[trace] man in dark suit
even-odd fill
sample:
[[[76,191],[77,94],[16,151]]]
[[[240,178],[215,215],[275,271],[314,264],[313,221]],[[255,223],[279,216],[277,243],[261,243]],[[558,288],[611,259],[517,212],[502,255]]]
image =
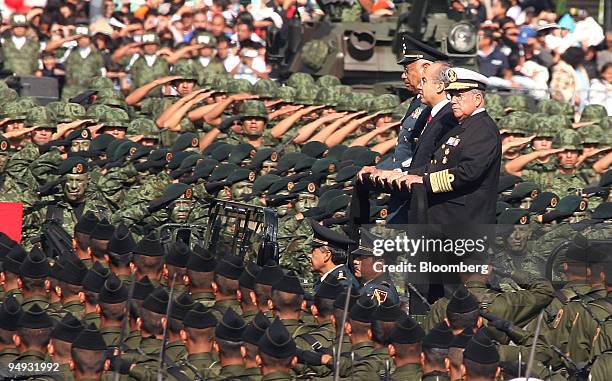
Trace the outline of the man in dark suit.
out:
[[[440,145],[433,155],[422,176],[410,174],[394,180],[401,187],[410,187],[415,183],[423,183],[428,194],[428,222],[432,224],[495,224],[496,218],[495,211],[501,159],[501,142],[498,128],[485,109],[485,91],[488,81],[486,77],[476,72],[461,68],[446,69],[447,86],[445,91],[449,94],[453,113],[459,124],[443,135]]]
[[[402,79],[407,89],[415,96],[412,100],[406,113],[401,122],[401,126],[395,150],[392,156],[375,167],[364,167],[358,177],[363,180],[363,174],[370,173],[372,181],[382,183],[384,177],[395,178],[411,166],[420,137],[430,115],[432,107],[423,101],[419,90],[421,81],[424,75],[426,68],[436,61],[448,59],[446,55],[426,44],[409,36],[405,36],[404,55],[398,64],[405,66]],[[407,192],[394,192],[390,196],[387,220],[387,224],[404,224],[409,222],[407,218],[409,205]],[[428,161],[433,151],[427,153],[424,144],[419,153]]]

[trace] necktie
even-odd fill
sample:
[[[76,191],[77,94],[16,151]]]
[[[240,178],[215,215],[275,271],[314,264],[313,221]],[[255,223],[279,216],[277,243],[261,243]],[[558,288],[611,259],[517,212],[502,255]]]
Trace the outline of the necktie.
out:
[[[430,114],[427,119],[427,123],[428,123],[432,120],[433,116]]]

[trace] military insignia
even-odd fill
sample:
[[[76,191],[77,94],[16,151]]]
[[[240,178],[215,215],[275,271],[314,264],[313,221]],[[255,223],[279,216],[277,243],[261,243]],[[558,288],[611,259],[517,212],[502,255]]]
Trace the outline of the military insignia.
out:
[[[316,185],[312,182],[310,182],[307,186],[307,188],[308,192],[313,193],[314,193],[316,189]]]
[[[7,151],[8,149],[8,142],[6,141],[2,141],[0,144],[0,150],[3,151]]]
[[[80,134],[83,139],[88,139],[89,135],[89,131],[85,129],[81,131],[81,134]]]
[[[173,157],[172,153],[167,153],[165,159],[166,157],[166,161],[169,162],[173,159]]]
[[[85,173],[84,172],[84,167],[82,163],[78,163],[74,168],[74,173],[79,174]]]
[[[379,289],[375,289],[373,292],[373,296],[375,297],[379,304],[379,305],[384,303],[386,300],[388,296],[388,292]]]
[[[135,155],[133,154],[137,151],[137,147],[132,147],[131,149],[130,147],[129,154],[131,155]]]
[[[451,137],[447,140],[446,144],[453,147],[458,145],[460,141],[460,139],[456,137]]]
[[[331,173],[335,173],[336,171],[336,165],[332,163],[328,165],[328,172]]]
[[[193,147],[197,147],[199,146],[199,142],[198,138],[196,138],[194,137],[191,142],[191,146]]]
[[[251,171],[248,176],[249,181],[253,182],[254,181],[256,177],[256,173],[253,171]]]
[[[338,273],[337,280],[346,280],[347,278],[344,273],[344,271],[340,270]]]
[[[554,320],[552,325],[555,330],[558,326],[563,315],[563,309],[560,309],[557,313],[555,320]]]
[[[290,192],[295,186],[295,184],[293,182],[290,182],[287,184],[287,188]]]
[[[13,16],[13,21],[16,23],[26,23],[27,21],[26,17],[25,16],[21,14],[18,14]]]
[[[198,36],[198,37],[197,41],[199,45],[200,44],[206,45],[210,43],[210,37],[208,36]]]
[[[249,156],[252,158],[254,158],[257,152],[254,148],[253,150],[250,151]]]
[[[376,156],[374,160],[375,164],[378,164],[380,162],[381,158],[381,156]]]
[[[382,218],[386,218],[388,214],[388,212],[386,208],[384,208],[380,210],[379,215]]]
[[[192,188],[189,188],[185,191],[184,196],[185,198],[190,199],[191,199],[193,195],[193,191]]]
[[[555,207],[557,206],[558,202],[558,198],[556,197],[552,197],[550,201],[550,206],[554,208]]]
[[[579,205],[579,211],[585,211],[587,209],[588,205],[587,201],[583,199],[583,201],[582,199]]]
[[[276,162],[278,159],[278,153],[276,152],[272,152],[270,156],[270,160],[274,162]]]
[[[420,108],[418,108],[414,110],[410,116],[410,117],[414,119],[418,119],[422,112],[422,109]]]
[[[532,199],[536,197],[538,194],[539,193],[538,190],[533,190],[530,194],[530,198],[532,198]]]
[[[451,82],[456,82],[457,80],[457,76],[456,72],[452,69],[448,69],[446,73],[447,77],[450,83]]]
[[[526,216],[522,216],[519,221],[519,224],[524,225],[528,223],[528,217]]]
[[[448,149],[447,147],[444,152],[445,155],[449,155],[450,151],[449,147]]]
[[[446,155],[444,158],[443,156],[442,163],[443,164],[447,164],[447,160],[448,162]]]

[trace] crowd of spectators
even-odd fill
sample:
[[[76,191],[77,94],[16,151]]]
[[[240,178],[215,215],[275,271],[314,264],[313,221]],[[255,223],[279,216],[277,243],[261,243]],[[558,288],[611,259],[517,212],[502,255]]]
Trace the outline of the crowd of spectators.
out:
[[[602,104],[612,115],[612,32],[606,33],[593,17],[581,9],[556,10],[552,0],[451,0],[449,12],[475,23],[478,28],[478,63],[480,72],[490,78],[494,85],[528,93],[537,98],[552,98],[572,103],[579,112],[588,104]],[[135,0],[103,0],[100,16],[91,23],[89,30],[93,44],[102,54],[104,61],[104,74],[116,81],[117,89],[133,91],[129,70],[125,57],[147,54],[143,49],[142,34],[153,32],[159,37],[159,44],[154,53],[172,64],[183,58],[213,60],[221,63],[222,69],[238,78],[245,78],[253,83],[269,76],[272,69],[266,59],[266,44],[270,27],[282,34],[291,19],[298,16],[303,20],[317,20],[325,15],[315,0],[285,1],[281,0],[240,2],[228,0]],[[73,0],[32,0],[34,7],[26,9],[31,33],[41,42],[40,69],[36,75],[57,77],[61,83],[64,73],[62,53],[77,45],[78,36],[75,32],[79,24],[91,18],[89,2]],[[355,0],[354,5],[365,15],[387,16],[393,13],[394,2],[379,0]],[[196,37],[203,30],[216,38],[216,45],[202,57]],[[9,16],[12,9],[2,9],[5,22],[2,31],[5,38],[10,34]]]
[[[479,27],[478,54],[479,71],[488,77],[495,85],[524,91],[539,99],[548,97],[570,103],[580,112],[586,104],[602,104],[612,115],[612,32],[605,32],[601,25],[585,10],[572,8],[560,12],[555,9],[554,4],[543,1],[498,0],[488,9],[481,0],[470,0],[468,5],[463,9],[463,1],[452,1]]]

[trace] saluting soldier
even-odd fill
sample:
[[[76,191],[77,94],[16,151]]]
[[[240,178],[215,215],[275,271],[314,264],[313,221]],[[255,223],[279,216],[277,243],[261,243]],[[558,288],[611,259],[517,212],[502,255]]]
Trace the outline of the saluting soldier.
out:
[[[79,36],[77,43],[77,47],[72,49],[67,52],[68,56],[65,60],[66,74],[65,86],[62,92],[62,98],[67,100],[84,91],[88,88],[92,79],[105,74],[104,62],[101,54],[92,44],[89,28],[84,25],[75,27],[75,34]]]
[[[4,69],[9,71],[17,75],[34,75],[38,68],[38,60],[40,48],[39,42],[27,36],[29,23],[25,14],[19,13],[13,13],[10,18],[10,27],[11,33],[10,37],[2,40],[2,52]]]

